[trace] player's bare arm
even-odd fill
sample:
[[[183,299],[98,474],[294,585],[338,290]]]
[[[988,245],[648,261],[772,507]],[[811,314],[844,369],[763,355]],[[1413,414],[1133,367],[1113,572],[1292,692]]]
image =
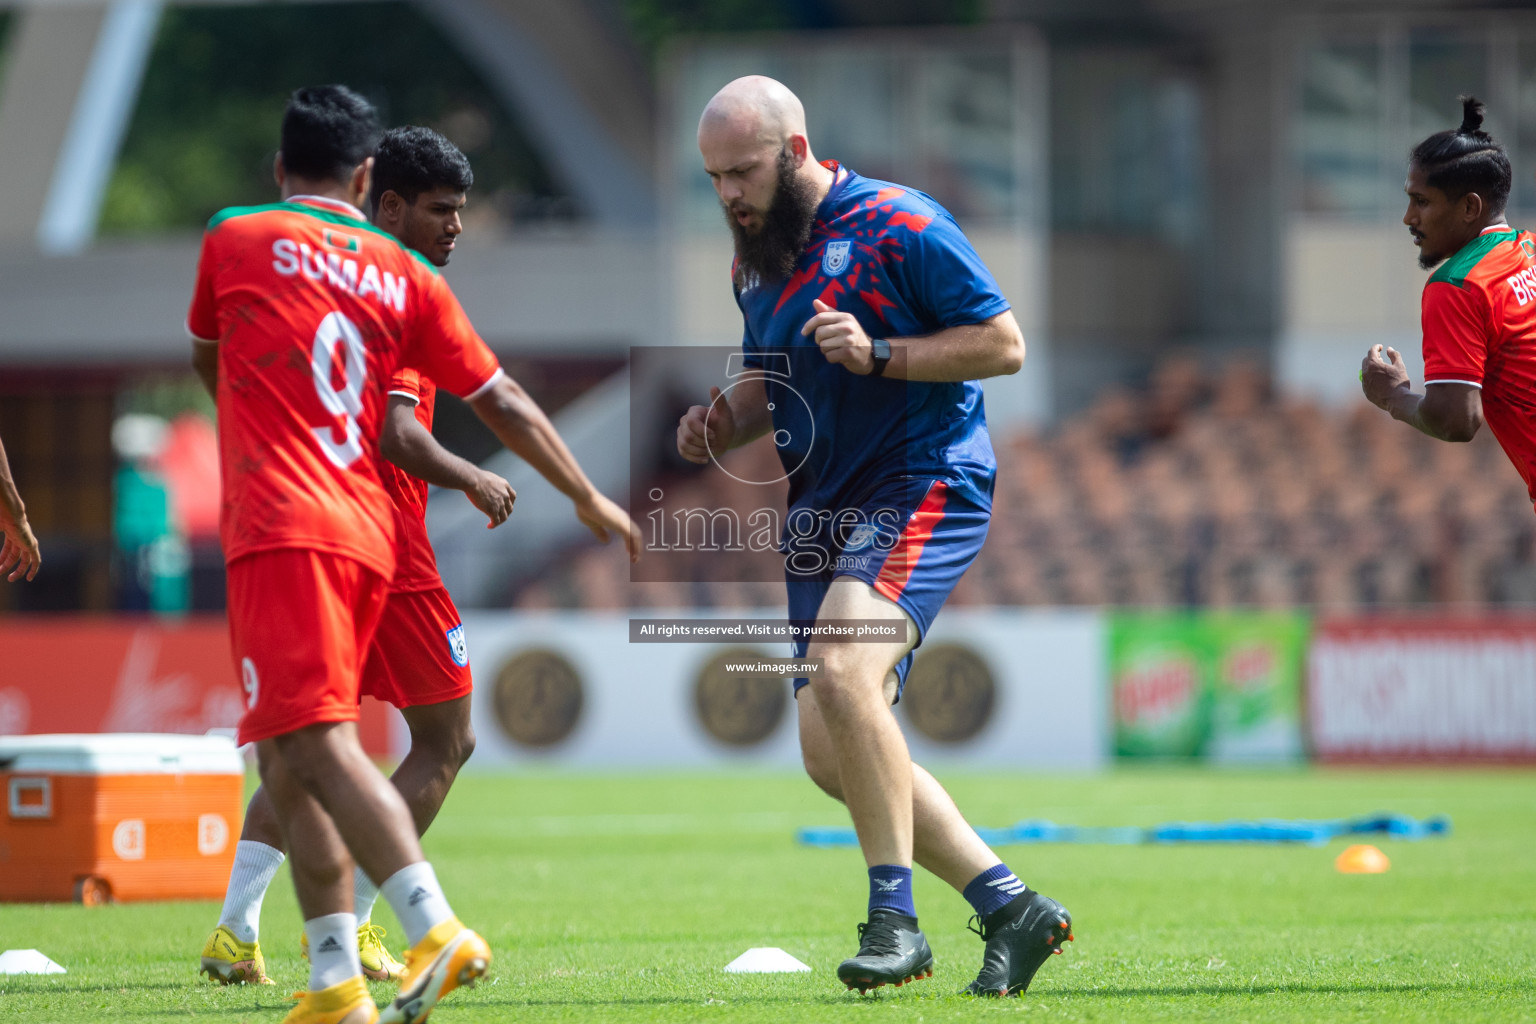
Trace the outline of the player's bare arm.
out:
[[[575,504],[578,519],[602,542],[607,543],[615,535],[622,537],[632,562],[638,559],[642,543],[639,529],[624,510],[596,489],[587,477],[549,419],[523,388],[510,378],[503,376],[483,394],[469,401],[471,408],[507,448],[527,462]]]
[[[1531,329],[1526,298],[1509,284],[1530,271],[1532,244],[1528,236],[1510,228],[1504,214],[1512,185],[1512,169],[1505,149],[1482,128],[1486,108],[1473,96],[1462,96],[1463,118],[1460,127],[1430,135],[1412,150],[1404,190],[1409,200],[1402,220],[1419,250],[1419,266],[1433,273],[1424,288],[1421,310],[1426,383],[1422,394],[1414,392],[1401,356],[1394,349],[1372,346],[1361,364],[1360,381],[1367,400],[1436,440],[1470,442],[1484,422],[1484,402],[1490,411],[1502,412],[1510,401],[1506,382],[1490,359],[1504,337],[1528,339]],[[1498,438],[1525,476],[1530,460],[1515,453],[1528,442],[1506,432]],[[1497,434],[1502,420],[1496,415],[1492,421]]]
[[[192,345],[192,366],[210,396],[216,399],[219,361],[219,342],[202,339],[194,339]]]
[[[380,454],[409,474],[436,486],[461,491],[475,507],[488,516],[488,528],[493,528],[506,521],[512,512],[516,494],[508,482],[498,475],[485,470],[443,448],[415,416],[415,401],[396,395],[390,395],[380,439]]]
[[[41,563],[39,544],[29,525],[22,500],[13,480],[3,446],[0,443],[0,533],[4,533],[4,542],[0,549],[0,575],[8,574],[7,578],[11,583],[23,578],[29,581],[34,579]]]
[[[724,399],[718,387],[711,388],[709,405],[691,406],[678,423],[677,444],[679,454],[689,461],[699,464],[708,464],[712,453],[721,453],[748,443],[768,432],[772,424],[764,385],[761,377],[746,377],[739,380]]]
[[[1394,349],[1377,345],[1370,349],[1362,362],[1361,379],[1365,397],[1375,405],[1430,437],[1449,442],[1469,442],[1483,424],[1481,390],[1474,385],[1454,382],[1437,382],[1422,394],[1413,392],[1407,369],[1400,354]]]
[[[951,327],[917,339],[884,338],[894,348],[901,347],[904,355],[884,368],[881,375],[914,381],[947,382],[974,380],[1016,373],[1023,365],[1026,344],[1012,311],[1005,311],[980,323]],[[851,313],[840,312],[818,299],[812,304],[817,312],[803,327],[800,334],[814,338],[828,362],[840,365],[859,375],[871,374],[875,367],[874,342]]]

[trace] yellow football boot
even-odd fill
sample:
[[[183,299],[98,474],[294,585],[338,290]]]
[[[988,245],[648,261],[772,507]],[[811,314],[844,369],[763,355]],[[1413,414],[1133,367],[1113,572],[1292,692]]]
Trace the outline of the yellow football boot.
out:
[[[388,931],[366,920],[358,929],[358,950],[364,976],[370,980],[386,982],[397,982],[404,976],[405,966],[393,957],[383,942]],[[305,960],[309,960],[309,947],[307,934],[301,934],[301,952]]]
[[[370,980],[396,982],[402,979],[405,973],[405,966],[393,957],[383,940],[387,934],[386,930],[366,920],[358,929],[358,951],[364,975]]]
[[[293,997],[300,1001],[282,1020],[282,1024],[375,1024],[379,1018],[377,1007],[373,1001],[363,978],[359,975],[323,990],[295,993]]]
[[[406,969],[401,989],[394,1000],[380,1012],[379,1024],[418,1024],[426,1019],[437,1003],[457,987],[471,987],[487,973],[491,957],[489,946],[480,936],[465,926],[455,917],[434,927],[421,941],[405,953]]]
[[[274,985],[273,981],[266,976],[264,961],[258,942],[245,943],[239,940],[227,927],[220,924],[209,937],[202,951],[200,973],[224,985],[237,984]]]

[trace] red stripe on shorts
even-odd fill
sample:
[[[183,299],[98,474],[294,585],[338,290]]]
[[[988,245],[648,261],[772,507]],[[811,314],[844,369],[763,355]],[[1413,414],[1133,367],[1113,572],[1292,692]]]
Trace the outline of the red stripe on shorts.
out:
[[[930,488],[919,507],[909,520],[905,530],[887,558],[874,584],[876,591],[895,602],[904,591],[928,541],[942,518],[947,498],[947,484],[937,480]]]

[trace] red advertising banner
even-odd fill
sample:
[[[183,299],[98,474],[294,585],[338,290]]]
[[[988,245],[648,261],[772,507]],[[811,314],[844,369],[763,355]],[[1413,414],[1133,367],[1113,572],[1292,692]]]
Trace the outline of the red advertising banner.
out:
[[[29,618],[0,621],[0,735],[58,733],[135,732],[204,733],[213,728],[234,728],[244,709],[243,693],[233,669],[227,625],[222,617],[196,617],[179,621],[145,618]],[[367,699],[359,727],[366,751],[380,757],[391,755],[391,709]]]
[[[1320,760],[1536,761],[1536,617],[1440,618],[1399,616],[1321,619],[1316,626],[1309,661],[1309,682],[1306,703],[1313,754]]]

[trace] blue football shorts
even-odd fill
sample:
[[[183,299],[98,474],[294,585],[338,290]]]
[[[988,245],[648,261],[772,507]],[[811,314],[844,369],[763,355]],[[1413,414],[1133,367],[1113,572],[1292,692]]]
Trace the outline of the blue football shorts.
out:
[[[838,577],[857,577],[903,609],[917,627],[919,646],[943,604],[980,551],[986,538],[991,512],[990,495],[962,482],[929,477],[897,478],[876,486],[867,498],[850,507],[831,510],[795,509],[788,518],[785,574],[790,622],[802,629],[814,624],[832,581]],[[910,651],[896,666],[899,698],[915,655]],[[809,640],[794,641],[794,657],[805,657]],[[792,682],[796,693],[810,680],[800,676]]]

